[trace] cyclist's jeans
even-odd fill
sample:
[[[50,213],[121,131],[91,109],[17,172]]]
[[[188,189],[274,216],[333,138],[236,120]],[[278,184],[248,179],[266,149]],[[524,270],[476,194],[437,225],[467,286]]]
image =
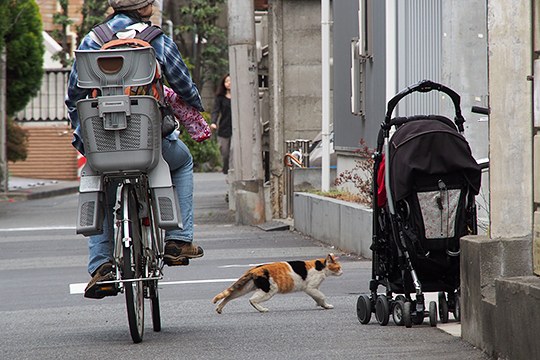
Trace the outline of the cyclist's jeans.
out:
[[[165,160],[169,165],[171,172],[172,181],[175,186],[182,215],[183,230],[166,231],[165,240],[178,240],[192,242],[193,238],[193,160],[188,148],[181,140],[177,139],[164,138],[162,142],[162,153]],[[98,267],[112,259],[113,239],[114,234],[112,221],[113,217],[113,209],[116,198],[115,192],[116,188],[112,185],[106,195],[108,206],[105,210],[104,229],[102,234],[89,237],[88,243],[89,247],[89,258],[88,270],[91,275]]]

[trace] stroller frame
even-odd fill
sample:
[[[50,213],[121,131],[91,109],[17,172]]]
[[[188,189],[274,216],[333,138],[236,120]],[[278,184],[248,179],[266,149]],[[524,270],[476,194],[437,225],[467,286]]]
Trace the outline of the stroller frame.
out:
[[[438,314],[443,323],[448,322],[449,311],[453,312],[455,319],[460,321],[459,286],[459,239],[463,234],[454,232],[454,249],[446,249],[446,253],[452,264],[451,276],[446,282],[423,283],[415,268],[416,258],[414,244],[420,243],[404,220],[405,214],[411,211],[406,201],[397,202],[394,196],[391,178],[390,131],[392,127],[398,129],[403,125],[419,120],[441,122],[449,126],[451,130],[460,136],[464,130],[463,124],[465,120],[461,113],[460,96],[453,90],[443,85],[428,80],[424,80],[401,91],[388,102],[387,112],[378,137],[376,150],[373,155],[374,162],[373,183],[373,235],[371,248],[373,252],[372,275],[369,286],[370,294],[360,294],[357,303],[357,317],[362,324],[368,324],[374,312],[380,325],[387,325],[391,313],[395,324],[410,327],[414,324],[420,325],[428,315],[430,326],[436,326]],[[402,117],[392,118],[392,113],[401,99],[415,92],[426,93],[434,90],[445,93],[452,100],[455,110],[454,122],[444,117],[435,115]],[[469,184],[465,184],[459,191],[460,202],[463,206],[461,218],[465,221],[468,234],[477,234],[475,195]],[[377,181],[379,170],[384,165],[384,185],[386,189],[386,204],[383,208],[379,206],[379,185]],[[424,288],[430,291],[438,291],[438,312],[436,301],[431,301],[426,312]],[[472,157],[471,171],[475,172],[476,161]],[[385,288],[385,294],[378,294],[379,285]],[[411,298],[411,293],[415,293],[415,299]],[[403,209],[403,202],[408,206]],[[429,250],[425,256],[429,258]],[[396,262],[390,264],[390,259]]]

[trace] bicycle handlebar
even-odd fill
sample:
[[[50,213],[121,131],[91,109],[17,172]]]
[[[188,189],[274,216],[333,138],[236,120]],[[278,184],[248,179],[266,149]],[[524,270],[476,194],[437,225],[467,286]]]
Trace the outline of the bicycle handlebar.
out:
[[[471,112],[484,115],[489,115],[490,113],[490,109],[487,107],[476,106],[472,106],[471,111]]]

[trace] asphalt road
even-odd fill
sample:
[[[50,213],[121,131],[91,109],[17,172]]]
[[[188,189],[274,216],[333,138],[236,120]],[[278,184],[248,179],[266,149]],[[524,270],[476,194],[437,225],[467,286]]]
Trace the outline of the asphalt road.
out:
[[[368,291],[371,262],[341,252],[293,231],[264,231],[256,227],[234,225],[234,219],[225,202],[225,180],[221,174],[196,175],[195,204],[196,241],[204,247],[206,254],[187,267],[166,268],[160,291],[162,330],[159,334],[152,331],[149,307],[147,313],[144,340],[141,344],[132,344],[129,333],[123,295],[101,300],[87,300],[80,294],[70,294],[70,284],[85,284],[89,279],[86,269],[87,253],[85,238],[74,234],[77,195],[0,204],[0,359],[296,359],[488,359],[481,352],[460,339],[426,324],[408,329],[390,324],[383,328],[373,319],[369,325],[361,325],[356,318],[355,305],[359,293]],[[250,306],[246,297],[235,300],[226,306],[222,315],[216,314],[210,300],[252,265],[270,261],[304,259],[325,256],[329,251],[340,255],[345,275],[327,279],[320,288],[336,309],[323,311],[305,294],[278,295],[265,304],[271,311],[262,315]]]

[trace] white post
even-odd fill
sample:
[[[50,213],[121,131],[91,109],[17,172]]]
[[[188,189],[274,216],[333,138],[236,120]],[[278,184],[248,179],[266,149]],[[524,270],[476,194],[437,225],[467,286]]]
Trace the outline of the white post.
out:
[[[321,13],[322,63],[322,129],[321,133],[322,137],[322,168],[321,172],[322,176],[321,181],[321,191],[328,191],[330,187],[330,28],[331,24],[330,17],[330,0],[321,0]]]
[[[397,69],[396,59],[397,61],[396,52],[396,22],[396,0],[386,0],[386,103],[395,96],[397,92]]]
[[[5,46],[0,53],[0,192],[6,193],[8,190],[8,170],[7,155],[6,112],[7,107],[6,104],[6,51]]]

